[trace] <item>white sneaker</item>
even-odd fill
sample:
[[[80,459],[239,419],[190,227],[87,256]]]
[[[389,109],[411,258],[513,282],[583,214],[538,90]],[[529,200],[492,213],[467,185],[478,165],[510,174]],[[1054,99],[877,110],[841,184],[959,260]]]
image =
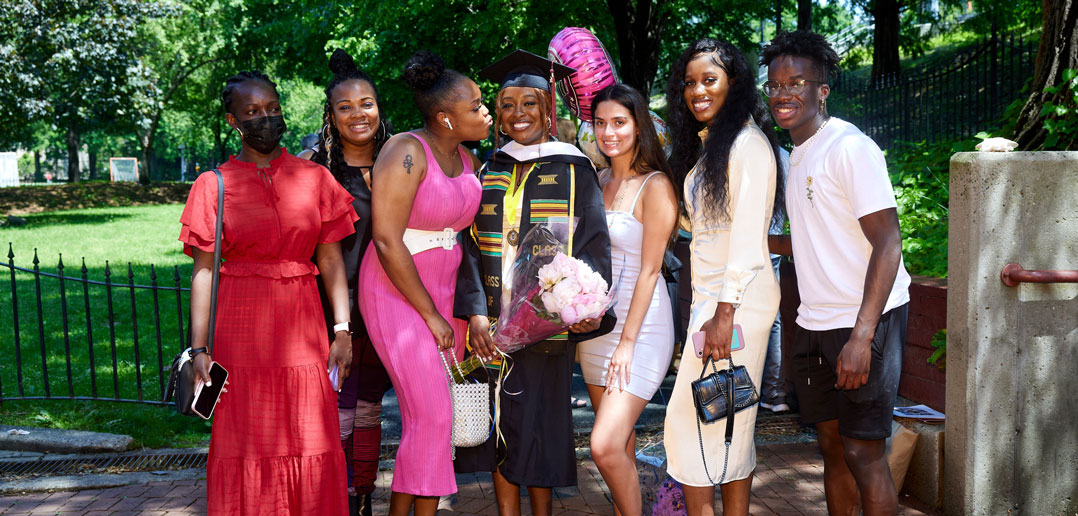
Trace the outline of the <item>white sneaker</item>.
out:
[[[760,401],[760,407],[771,410],[774,413],[790,412],[790,408],[786,402],[784,397],[780,396],[773,398],[770,402]]]

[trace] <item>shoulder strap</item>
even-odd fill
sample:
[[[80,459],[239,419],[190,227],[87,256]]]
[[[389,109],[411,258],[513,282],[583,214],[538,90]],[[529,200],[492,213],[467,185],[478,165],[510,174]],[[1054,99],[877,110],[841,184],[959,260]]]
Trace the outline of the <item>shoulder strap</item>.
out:
[[[213,353],[215,326],[217,310],[217,303],[220,267],[221,263],[221,251],[223,239],[224,182],[222,173],[216,168],[212,171],[216,174],[218,189],[215,229],[214,256],[211,285],[211,300],[208,331],[208,349],[211,357]]]
[[[629,213],[635,213],[636,206],[638,201],[640,197],[643,192],[647,182],[649,181],[651,177],[660,172],[658,171],[653,171],[645,177],[635,196],[630,208]]]

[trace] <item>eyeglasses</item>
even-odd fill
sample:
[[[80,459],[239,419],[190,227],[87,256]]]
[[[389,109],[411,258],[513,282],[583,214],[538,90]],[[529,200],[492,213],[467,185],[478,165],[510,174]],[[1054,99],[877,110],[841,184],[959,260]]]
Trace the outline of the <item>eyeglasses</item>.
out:
[[[789,95],[799,95],[803,93],[807,83],[826,84],[826,82],[803,79],[794,79],[785,84],[774,80],[769,80],[763,83],[763,90],[768,97],[777,97],[782,89],[785,89]]]

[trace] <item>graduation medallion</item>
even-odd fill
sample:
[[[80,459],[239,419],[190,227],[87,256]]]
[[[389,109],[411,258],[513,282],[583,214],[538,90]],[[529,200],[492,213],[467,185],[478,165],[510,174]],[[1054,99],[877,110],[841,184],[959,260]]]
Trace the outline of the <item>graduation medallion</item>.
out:
[[[511,229],[507,234],[507,240],[510,245],[515,246],[518,244],[518,233],[516,229]]]

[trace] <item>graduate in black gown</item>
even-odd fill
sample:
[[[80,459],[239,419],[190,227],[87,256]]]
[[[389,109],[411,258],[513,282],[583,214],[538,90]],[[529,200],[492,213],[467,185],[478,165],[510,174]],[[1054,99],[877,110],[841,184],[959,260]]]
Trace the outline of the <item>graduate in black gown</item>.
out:
[[[573,219],[577,221],[569,242],[571,256],[586,262],[611,284],[610,245],[601,190],[592,162],[572,144],[555,141],[552,137],[554,98],[549,78],[560,80],[574,71],[520,49],[480,72],[480,76],[502,84],[495,105],[497,131],[503,144],[480,171],[483,190],[480,211],[471,230],[463,238],[465,250],[456,291],[455,316],[468,320],[470,346],[483,358],[494,355],[488,329],[502,314],[500,310],[507,269],[521,250],[519,246],[531,229],[553,219]],[[602,317],[576,323],[569,331],[510,354],[511,373],[504,379],[500,396],[499,426],[504,441],[493,436],[483,447],[457,449],[457,472],[492,471],[500,515],[520,515],[520,485],[528,488],[534,516],[550,515],[552,488],[573,486],[577,484],[570,392],[575,343],[609,332],[615,324],[612,310]]]

